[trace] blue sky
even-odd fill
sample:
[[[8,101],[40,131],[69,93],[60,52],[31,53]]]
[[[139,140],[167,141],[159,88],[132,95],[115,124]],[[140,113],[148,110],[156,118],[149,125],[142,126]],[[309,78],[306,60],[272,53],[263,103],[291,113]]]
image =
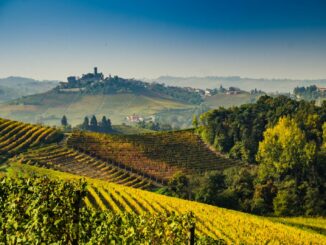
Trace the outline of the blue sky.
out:
[[[15,75],[26,76],[39,79],[62,79],[71,74],[78,75],[91,70],[93,66],[97,66],[106,74],[111,73],[126,77],[147,77],[152,78],[162,75],[190,76],[223,75],[238,75],[246,77],[255,77],[276,78],[285,77],[298,79],[319,78],[326,78],[326,1],[318,0],[276,0],[272,1],[244,0],[207,1],[163,0],[105,0],[0,0],[0,77]]]

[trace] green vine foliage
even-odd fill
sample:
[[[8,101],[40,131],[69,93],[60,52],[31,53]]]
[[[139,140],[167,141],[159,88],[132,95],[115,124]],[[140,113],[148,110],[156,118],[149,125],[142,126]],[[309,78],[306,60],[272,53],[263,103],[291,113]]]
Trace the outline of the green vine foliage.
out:
[[[115,244],[187,244],[189,240],[189,229],[195,225],[195,219],[192,213],[177,215],[173,213],[153,215],[148,214],[114,213],[110,211],[100,211],[89,209],[83,206],[82,200],[86,193],[86,181],[65,181],[33,176],[28,178],[22,177],[11,178],[3,176],[0,180],[0,244]],[[206,237],[197,239],[197,244],[211,244],[215,242]]]

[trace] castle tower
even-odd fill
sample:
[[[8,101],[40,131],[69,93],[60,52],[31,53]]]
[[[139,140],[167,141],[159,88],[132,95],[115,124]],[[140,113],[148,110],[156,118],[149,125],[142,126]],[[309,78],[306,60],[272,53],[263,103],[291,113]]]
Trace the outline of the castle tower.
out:
[[[94,74],[96,77],[97,73],[97,67],[94,67]]]

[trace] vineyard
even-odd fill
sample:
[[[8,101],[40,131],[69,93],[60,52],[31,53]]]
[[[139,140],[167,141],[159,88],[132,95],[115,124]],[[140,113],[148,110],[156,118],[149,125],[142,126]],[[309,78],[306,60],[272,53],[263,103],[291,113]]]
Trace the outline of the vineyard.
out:
[[[99,211],[84,206],[82,201],[86,194],[86,183],[82,181],[68,181],[60,179],[51,179],[44,176],[33,176],[26,178],[22,176],[11,177],[7,176],[0,178],[0,244],[66,244],[70,245],[81,244],[185,244],[196,239],[199,244],[213,244],[206,241],[213,241],[208,237],[195,237],[194,230],[194,217],[191,213],[179,215],[163,213],[154,215],[148,213],[140,215],[133,213],[122,212],[118,213],[109,210]]]
[[[103,180],[137,188],[151,190],[161,186],[166,183],[175,173],[180,172],[188,174],[201,173],[212,170],[224,169],[242,163],[224,157],[209,149],[192,130],[184,131],[142,134],[136,135],[107,135],[94,133],[74,132],[71,136],[66,136],[67,140],[62,142],[63,136],[58,130],[53,128],[2,119],[0,119],[0,151],[1,155],[0,163],[8,158],[19,154],[19,160],[23,163],[34,165],[79,175]]]
[[[174,212],[178,214],[186,213],[192,211],[196,218],[196,231],[198,236],[206,235],[216,239],[221,239],[230,244],[326,244],[326,236],[293,227],[269,220],[269,219],[199,203],[165,196],[137,189],[106,182],[104,181],[87,178],[86,180],[88,184],[87,191],[87,195],[84,199],[84,204],[92,209],[111,210],[117,213],[127,212],[139,214],[148,213],[154,214],[161,213],[170,213]],[[67,180],[78,179],[81,177],[79,176],[32,166],[26,166],[19,164],[13,164],[10,170],[12,174],[19,173],[28,176],[32,173],[39,175],[45,175],[51,178]]]
[[[75,132],[68,140],[68,146],[91,155],[96,156],[104,161],[111,162],[146,175],[159,181],[163,182],[169,179],[177,172],[181,171],[185,173],[201,173],[212,170],[219,170],[242,164],[240,162],[223,157],[212,151],[205,145],[201,139],[190,130],[185,131],[181,131],[143,134],[139,135],[106,135],[93,133]]]
[[[282,217],[280,218],[271,218],[271,220],[287,225],[315,232],[325,235],[326,235],[326,219],[323,217],[285,217],[287,218]]]
[[[60,171],[74,174],[87,177],[95,178],[111,182],[136,188],[151,190],[158,185],[144,177],[113,165],[68,148],[61,145],[54,144],[42,148],[30,150],[19,156],[19,161],[26,164],[33,165],[45,168],[49,168]]]
[[[0,155],[12,156],[25,150],[29,148],[39,146],[44,143],[49,143],[57,141],[62,136],[59,132],[52,128],[48,127],[41,126],[28,124],[9,120],[1,119],[0,117]]]

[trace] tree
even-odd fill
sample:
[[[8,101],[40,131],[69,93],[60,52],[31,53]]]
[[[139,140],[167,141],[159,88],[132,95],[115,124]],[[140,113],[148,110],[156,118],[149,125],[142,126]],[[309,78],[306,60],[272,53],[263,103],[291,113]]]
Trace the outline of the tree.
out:
[[[104,116],[102,117],[101,126],[101,131],[106,133],[111,131],[112,129],[111,123],[110,119],[107,119],[106,116]]]
[[[249,153],[248,149],[244,146],[243,142],[239,142],[239,141],[234,144],[234,145],[231,149],[229,153],[229,156],[234,159],[238,159],[242,160],[246,162],[248,162],[249,157]]]
[[[218,196],[221,192],[225,190],[226,186],[225,181],[225,176],[223,173],[216,171],[212,171],[205,175],[203,180],[198,189],[196,192],[195,197],[196,201],[198,201],[211,204],[219,204],[218,201]]]
[[[193,115],[193,117],[192,124],[194,128],[197,128],[198,126],[198,119],[196,115]]]
[[[110,118],[108,118],[107,121],[108,126],[109,130],[112,130],[112,124]]]
[[[190,185],[190,181],[188,177],[184,174],[180,172],[178,172],[169,180],[168,185],[168,189],[172,195],[176,197],[190,199],[191,195]]]
[[[324,123],[322,129],[323,127],[323,147],[326,151],[326,122]]]
[[[88,130],[89,128],[89,120],[87,116],[84,118],[84,121],[82,125],[82,129],[84,130]]]
[[[63,127],[67,127],[68,125],[68,121],[66,116],[64,114],[61,120],[61,124]]]
[[[259,170],[259,177],[262,179],[275,178],[281,181],[287,176],[289,175],[293,177],[298,181],[302,178],[304,173],[311,165],[314,161],[316,156],[316,144],[313,142],[307,142],[304,133],[293,119],[286,117],[281,117],[275,127],[269,128],[264,132],[264,140],[259,143],[259,147],[256,159],[260,163]]]
[[[280,216],[289,216],[298,215],[301,213],[300,206],[300,200],[299,196],[297,192],[297,188],[296,184],[294,180],[290,180],[283,183],[282,183],[281,187],[273,201],[274,211],[275,215]]]
[[[93,131],[97,131],[98,129],[98,125],[97,120],[95,115],[93,115],[90,121],[90,130]]]

